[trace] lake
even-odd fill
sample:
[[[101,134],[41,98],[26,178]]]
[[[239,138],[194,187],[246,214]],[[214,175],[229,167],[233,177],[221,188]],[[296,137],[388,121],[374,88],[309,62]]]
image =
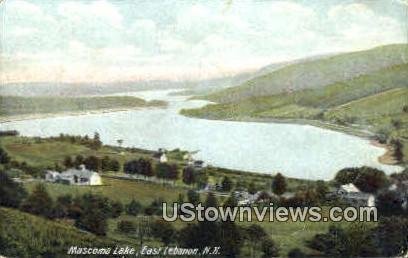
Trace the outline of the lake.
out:
[[[286,176],[296,178],[329,180],[333,178],[336,172],[344,167],[369,166],[381,169],[388,173],[400,171],[401,167],[385,165],[378,162],[378,157],[384,153],[384,149],[371,145],[368,140],[338,132],[306,125],[271,123],[221,121],[208,120],[185,117],[177,113],[182,108],[190,108],[203,106],[208,102],[197,100],[190,100],[185,96],[172,96],[168,94],[173,91],[147,91],[116,95],[138,96],[147,100],[156,99],[166,100],[170,105],[166,108],[149,108],[118,112],[55,117],[9,122],[0,125],[2,130],[18,130],[22,135],[31,136],[54,136],[61,133],[77,135],[91,135],[95,132],[100,132],[101,140],[106,144],[117,145],[117,139],[123,139],[123,146],[134,147],[155,150],[159,148],[173,149],[177,148],[190,151],[198,151],[195,157],[215,166],[261,173],[273,174],[280,172]]]

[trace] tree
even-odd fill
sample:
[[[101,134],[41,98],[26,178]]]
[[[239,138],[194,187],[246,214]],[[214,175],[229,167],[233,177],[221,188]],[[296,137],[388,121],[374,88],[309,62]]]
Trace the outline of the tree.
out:
[[[102,166],[102,162],[101,161],[98,157],[94,156],[88,156],[84,161],[84,165],[85,165],[87,169],[95,171],[100,171]]]
[[[227,192],[231,191],[233,187],[233,183],[231,179],[229,177],[225,176],[223,179],[222,183],[221,181],[222,190],[226,192]]]
[[[120,166],[119,162],[115,159],[113,159],[108,156],[104,156],[101,160],[101,167],[102,171],[112,171],[116,172],[119,171],[120,167]]]
[[[110,169],[109,170],[110,166],[110,157],[108,156],[104,156],[101,160],[101,167],[102,171],[109,171]]]
[[[220,243],[220,228],[218,222],[204,220],[197,223],[198,225],[198,229],[197,227],[199,237],[198,238],[197,244],[199,247],[210,246],[215,246]],[[210,193],[209,193],[206,200],[204,204],[204,207],[208,208],[209,207],[217,207],[218,203],[217,199],[214,194]]]
[[[84,164],[84,162],[85,158],[81,155],[77,155],[75,158],[74,164],[76,168],[77,166],[77,169],[80,165]]]
[[[223,206],[226,207],[236,207],[238,206],[238,202],[236,198],[235,199],[234,195],[230,195],[226,201],[224,202]]]
[[[375,230],[375,236],[378,238],[377,243],[381,255],[387,257],[392,257],[399,256],[407,252],[408,248],[408,221],[407,217],[392,216],[392,217],[383,218],[383,219],[379,221],[378,226]]]
[[[299,248],[295,248],[291,250],[288,253],[288,258],[302,258],[307,257],[306,254],[304,254]]]
[[[404,157],[403,150],[403,145],[400,140],[397,139],[393,139],[391,142],[391,143],[393,147],[393,155],[394,159],[398,162],[402,162]]]
[[[267,237],[261,243],[261,249],[263,253],[263,258],[276,257],[280,256],[279,255],[279,249],[271,238]]]
[[[335,181],[340,184],[347,184],[352,183],[359,189],[364,192],[375,193],[386,185],[388,181],[386,176],[384,172],[380,170],[373,168],[364,166],[359,168],[348,168],[340,170],[336,175]]]
[[[144,212],[145,214],[150,216],[153,215],[160,215],[162,212],[162,203],[165,201],[161,198],[157,198],[159,199],[154,199],[151,204],[147,207],[145,208]]]
[[[34,188],[32,192],[28,197],[22,204],[22,210],[36,215],[40,215],[46,217],[51,217],[52,213],[53,203],[53,201],[50,196],[46,189],[46,187],[42,184],[37,184]]]
[[[399,215],[403,213],[404,211],[402,207],[403,201],[403,200],[398,192],[394,191],[389,191],[387,190],[382,192],[377,196],[376,201],[376,206],[380,214],[385,215]]]
[[[71,168],[75,166],[74,162],[71,157],[72,156],[67,156],[64,158],[63,165],[67,168]]]
[[[162,220],[157,220],[151,224],[151,232],[153,236],[154,237],[158,239],[166,245],[169,245],[174,239],[176,232],[176,231],[172,223],[167,222]]]
[[[178,177],[178,169],[176,164],[162,163],[158,163],[156,166],[156,176],[159,178],[174,180],[176,180]]]
[[[394,128],[396,129],[400,129],[402,124],[400,119],[392,119],[391,122]]]
[[[251,181],[248,186],[248,192],[251,194],[255,194],[257,192],[257,188],[254,181]]]
[[[375,193],[380,189],[386,186],[388,182],[387,178],[384,172],[375,168],[373,168],[364,166],[359,169],[360,171],[354,182],[355,186],[359,189],[364,192],[371,193]]]
[[[239,256],[241,247],[244,240],[241,228],[234,223],[236,222],[229,220],[225,221],[220,221],[220,237],[221,239],[220,246],[223,246],[221,251],[224,256],[229,257],[234,257]],[[223,206],[225,207],[237,207],[237,201],[232,194],[226,201]]]
[[[0,206],[12,207],[15,208],[19,207],[20,204],[27,194],[23,186],[13,181],[4,171],[0,171]]]
[[[194,183],[195,183],[195,171],[193,167],[189,166],[188,166],[184,168],[183,171],[182,179],[184,183],[190,185]]]
[[[202,188],[203,188],[207,185],[208,181],[208,176],[205,169],[201,169],[203,170],[196,171],[196,176],[195,174],[196,180],[195,178],[197,188],[201,189]]]
[[[120,216],[122,213],[124,209],[123,204],[119,201],[115,201],[111,202],[111,216],[112,218],[116,218]]]
[[[345,168],[339,171],[338,171],[335,177],[335,181],[339,184],[342,185],[346,184],[353,183],[359,174],[359,168]]]
[[[277,194],[278,195],[282,195],[286,190],[286,181],[284,176],[280,173],[278,173],[275,177],[272,184],[272,189],[273,193]]]
[[[118,139],[117,142],[120,148],[121,146],[122,148],[123,140],[123,139]]]
[[[125,163],[123,169],[125,173],[132,174],[138,174],[150,177],[154,175],[154,172],[153,172],[150,160],[142,159],[144,158],[140,158],[137,160],[132,160]]]
[[[73,203],[73,199],[71,195],[67,194],[65,195],[58,196],[53,209],[53,217],[56,218],[67,218],[71,217],[72,213]]]
[[[131,221],[127,220],[122,220],[118,222],[117,227],[118,231],[119,231],[123,233],[128,234],[136,232],[136,228],[135,224]]]
[[[317,199],[321,202],[323,202],[326,198],[326,194],[328,193],[329,189],[327,185],[324,181],[320,180],[319,179],[316,183],[315,191]]]
[[[335,257],[359,257],[363,256],[373,257],[379,255],[371,233],[369,229],[364,224],[354,226],[353,225],[346,229],[336,226],[330,226],[328,233],[318,234],[311,240],[307,242],[307,246],[324,254],[324,256]]]
[[[235,257],[239,256],[241,247],[243,242],[243,238],[240,227],[236,225],[234,221],[221,221],[220,224],[220,242],[219,246],[221,246],[222,247],[221,252],[225,257]]]
[[[100,148],[101,148],[102,144],[101,139],[100,141],[100,136],[98,132],[95,132],[94,135],[91,146],[92,149],[97,150]]]
[[[142,212],[143,208],[141,204],[141,203],[133,199],[127,206],[126,204],[126,213],[130,215],[136,216]]]
[[[0,148],[0,164],[5,164],[9,163],[10,159],[10,158],[7,152],[1,147]]]
[[[120,165],[119,161],[115,159],[111,159],[109,165],[109,170],[111,171],[118,172],[120,169]]]
[[[250,226],[245,229],[245,238],[249,243],[250,248],[252,256],[253,256],[254,250],[259,250],[260,248],[261,241],[267,237],[268,236],[264,229],[260,226],[256,224],[251,224]]]
[[[200,202],[200,196],[196,191],[192,190],[188,190],[187,195],[188,202],[194,204],[194,205],[198,205]]]
[[[76,221],[75,225],[80,228],[89,231],[98,235],[106,235],[107,227],[107,219],[113,216],[111,202],[105,197],[89,193],[90,194],[85,194],[78,200],[81,211],[80,215]]]

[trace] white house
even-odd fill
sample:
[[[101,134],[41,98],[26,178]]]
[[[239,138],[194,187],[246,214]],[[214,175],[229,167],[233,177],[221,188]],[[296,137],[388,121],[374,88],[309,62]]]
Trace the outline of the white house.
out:
[[[159,162],[162,163],[167,163],[168,161],[168,159],[165,153],[163,153],[160,155]]]
[[[354,193],[358,193],[362,192],[352,183],[348,183],[350,184],[341,185],[339,189],[338,190],[338,194],[343,194]]]
[[[91,171],[86,169],[85,166],[81,165],[79,170],[74,168],[60,173],[55,171],[47,171],[45,176],[45,180],[49,182],[58,183],[63,183],[73,185],[91,185],[93,186],[98,185],[102,185],[102,181],[101,176],[97,172]]]
[[[261,192],[258,191],[258,192],[254,194],[250,194],[249,192],[245,191],[236,191],[233,193],[234,197],[238,200],[238,206],[245,206],[250,205],[256,203],[259,197]]]
[[[365,193],[361,192],[354,184],[350,183],[351,184],[341,185],[337,191],[337,194],[339,198],[353,206],[357,206],[374,207],[375,205],[375,197],[373,194]]]

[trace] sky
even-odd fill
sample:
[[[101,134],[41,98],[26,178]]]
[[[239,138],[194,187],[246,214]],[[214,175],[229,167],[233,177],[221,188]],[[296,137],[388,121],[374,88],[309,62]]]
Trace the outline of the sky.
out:
[[[153,0],[78,0],[74,1],[52,0],[3,0],[0,4],[0,35],[0,78],[3,82],[37,82],[41,81],[76,82],[102,82],[144,80],[198,80],[232,75],[257,69],[269,64],[321,54],[360,50],[387,44],[408,42],[408,0],[296,0],[281,1],[213,0],[209,1]]]

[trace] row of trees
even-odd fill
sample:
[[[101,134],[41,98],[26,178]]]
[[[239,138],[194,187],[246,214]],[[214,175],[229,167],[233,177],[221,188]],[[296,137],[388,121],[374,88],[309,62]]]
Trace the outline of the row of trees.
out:
[[[93,136],[93,138],[91,138],[87,135],[83,136],[70,135],[66,134],[60,134],[59,136],[55,137],[50,137],[51,140],[55,139],[59,141],[63,141],[68,142],[75,144],[79,144],[84,145],[92,149],[97,150],[101,148],[102,146],[102,142],[100,138],[100,134],[96,131]]]
[[[353,223],[347,227],[331,226],[327,233],[317,234],[314,238],[307,242],[308,247],[316,250],[320,252],[325,256],[330,257],[394,257],[404,255],[408,250],[408,219],[405,217],[388,217],[380,220],[377,226],[373,228],[363,223]],[[305,257],[305,255],[298,257]]]
[[[156,220],[150,223],[150,219],[146,219],[140,223],[136,223],[130,220],[122,220],[118,222],[117,228],[121,233],[128,234],[137,235],[142,242],[143,237],[150,236],[155,238],[167,245],[174,243],[183,247],[192,248],[203,248],[209,246],[221,246],[221,255],[228,257],[236,257],[240,255],[242,251],[242,247],[246,245],[248,247],[252,258],[255,253],[260,254],[264,257],[274,257],[279,255],[279,250],[276,245],[261,226],[254,224],[248,227],[237,226],[233,221],[203,221],[195,223],[189,223],[184,227],[179,230],[175,229],[172,223],[167,222],[160,220]],[[203,205],[206,207],[218,207],[218,201],[214,195],[209,194]],[[191,190],[187,194],[189,202],[196,203],[201,202],[198,194]],[[224,204],[225,207],[230,207],[238,205],[236,201],[232,196]],[[182,196],[179,201],[182,201]]]
[[[176,164],[164,163],[157,163],[153,169],[152,163],[149,159],[140,158],[138,159],[129,161],[125,163],[123,168],[125,173],[133,175],[142,175],[146,177],[150,177],[155,176],[158,178],[173,180],[178,180],[179,176],[178,168]]]
[[[157,163],[154,167],[150,159],[139,158],[134,160],[129,161],[124,164],[123,169],[125,173],[133,175],[141,175],[147,177],[151,177],[155,176],[162,179],[175,180],[179,179],[180,175],[179,170],[177,164],[171,163]],[[191,185],[195,185],[199,187],[204,187],[208,180],[208,177],[204,169],[198,169],[191,166],[188,166],[182,169],[182,181],[186,184]]]
[[[347,168],[340,170],[336,175],[334,181],[340,185],[352,183],[362,191],[369,193],[375,193],[379,190],[385,187],[388,183],[388,179],[384,172],[375,168],[363,166],[359,168]]]
[[[120,169],[120,165],[119,161],[113,158],[108,157],[110,156],[105,156],[101,158],[92,155],[87,157],[85,157],[81,155],[78,155],[73,158],[70,156],[66,156],[63,162],[63,165],[67,168],[73,168],[73,167],[77,168],[81,165],[84,164],[86,168],[95,171],[111,171],[118,172]]]
[[[10,162],[10,157],[6,151],[0,146],[0,164],[6,164]]]

